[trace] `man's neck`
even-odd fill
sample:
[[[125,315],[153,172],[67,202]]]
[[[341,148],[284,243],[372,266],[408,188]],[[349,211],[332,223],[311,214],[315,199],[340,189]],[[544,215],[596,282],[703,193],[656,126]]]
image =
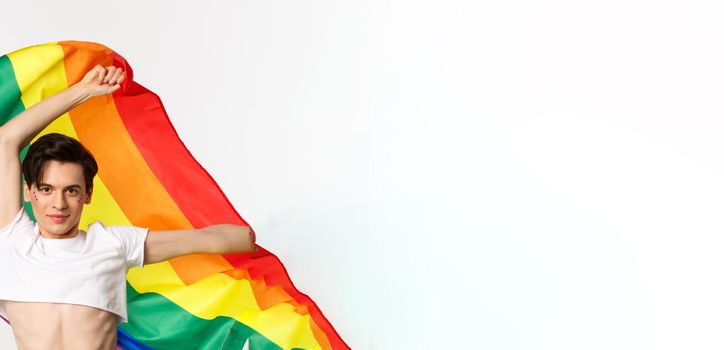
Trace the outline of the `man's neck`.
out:
[[[77,236],[79,232],[78,230],[78,226],[77,225],[67,232],[63,234],[54,234],[46,232],[41,228],[40,229],[40,234],[43,238],[50,239],[69,239],[73,238]]]

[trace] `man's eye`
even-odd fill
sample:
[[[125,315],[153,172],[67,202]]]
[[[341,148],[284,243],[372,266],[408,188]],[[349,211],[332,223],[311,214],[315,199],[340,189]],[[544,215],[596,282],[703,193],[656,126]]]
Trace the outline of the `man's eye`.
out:
[[[48,192],[51,190],[47,187],[43,187],[39,189],[41,192]]]
[[[77,192],[77,190],[75,189],[68,189],[67,192],[71,194],[76,194]]]

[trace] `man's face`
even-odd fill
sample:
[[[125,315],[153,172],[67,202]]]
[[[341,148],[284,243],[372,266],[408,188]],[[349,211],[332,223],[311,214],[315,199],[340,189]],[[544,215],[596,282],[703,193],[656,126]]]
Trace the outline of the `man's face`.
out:
[[[46,163],[39,183],[30,188],[24,187],[25,199],[31,202],[32,208],[42,235],[47,238],[69,238],[75,236],[82,212],[83,206],[90,203],[91,194],[86,192],[84,177],[81,165],[74,163],[63,163],[53,160]]]

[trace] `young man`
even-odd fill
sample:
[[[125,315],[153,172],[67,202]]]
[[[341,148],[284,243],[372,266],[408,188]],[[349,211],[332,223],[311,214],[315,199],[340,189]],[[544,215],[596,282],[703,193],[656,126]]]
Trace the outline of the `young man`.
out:
[[[156,231],[130,226],[105,227],[97,222],[90,225],[87,233],[78,229],[83,206],[90,203],[93,191],[93,178],[97,172],[97,165],[91,154],[76,140],[59,134],[49,134],[38,139],[31,147],[22,165],[25,183],[21,185],[19,153],[23,147],[56,118],[93,97],[110,94],[118,90],[126,74],[119,68],[96,66],[77,84],[31,107],[0,128],[0,314],[9,320],[18,346],[22,349],[116,349],[116,328],[119,322],[127,322],[125,277],[129,268],[164,261],[176,256],[197,253],[239,253],[255,251],[254,237],[248,226],[216,225],[200,229]],[[33,224],[22,208],[21,189],[31,205],[38,224]]]

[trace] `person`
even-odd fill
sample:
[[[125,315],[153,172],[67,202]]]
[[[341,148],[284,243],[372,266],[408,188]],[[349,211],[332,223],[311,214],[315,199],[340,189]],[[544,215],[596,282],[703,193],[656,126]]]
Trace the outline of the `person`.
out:
[[[0,128],[0,315],[9,320],[17,345],[22,349],[116,349],[118,323],[127,322],[126,303],[126,274],[129,268],[163,261],[177,256],[198,253],[246,253],[256,251],[255,236],[250,227],[225,224],[196,229],[157,231],[131,226],[104,226],[100,221],[89,225],[87,232],[78,229],[83,207],[91,202],[93,191],[93,179],[98,169],[95,159],[77,140],[60,134],[46,134],[31,145],[21,166],[19,156],[21,149],[55,119],[91,98],[114,93],[125,79],[124,70],[111,66],[96,66],[85,74],[81,81],[27,109]],[[23,211],[21,193],[30,202],[36,223]]]

